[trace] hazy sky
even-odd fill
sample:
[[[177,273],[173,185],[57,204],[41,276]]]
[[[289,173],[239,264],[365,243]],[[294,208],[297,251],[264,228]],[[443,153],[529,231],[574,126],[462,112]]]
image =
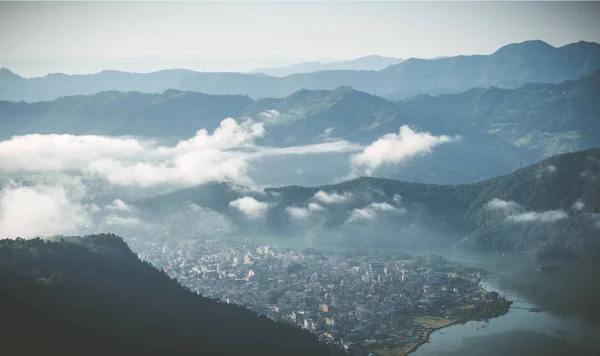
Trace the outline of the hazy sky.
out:
[[[129,2],[125,3],[103,2],[0,2],[0,65],[26,76],[40,75],[50,72],[85,73],[114,69],[142,72],[174,67],[200,70],[245,71],[256,67],[279,65],[308,60],[327,60],[348,59],[373,54],[403,58],[466,54],[488,54],[509,43],[540,39],[557,46],[582,40],[600,42],[600,3],[554,2],[370,2]]]

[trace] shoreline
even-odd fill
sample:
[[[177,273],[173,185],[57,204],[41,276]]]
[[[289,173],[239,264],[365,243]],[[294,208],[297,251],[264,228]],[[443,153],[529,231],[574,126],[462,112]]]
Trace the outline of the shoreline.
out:
[[[437,328],[431,329],[425,332],[425,337],[422,341],[416,342],[408,348],[406,352],[401,355],[403,356],[409,355],[414,352],[421,346],[429,342],[431,334],[437,331],[454,325],[461,324],[465,324],[470,321],[477,321],[488,320],[493,318],[497,318],[505,315],[509,312],[511,307],[512,307],[513,301],[505,300],[505,302],[508,306],[502,314],[493,316],[491,318],[483,319],[463,319],[457,320],[448,324]],[[491,292],[483,286],[479,280],[479,287],[487,293]]]
[[[446,325],[426,331],[425,333],[425,337],[422,341],[416,342],[409,347],[408,350],[401,356],[405,356],[410,354],[414,352],[421,346],[429,342],[430,335],[435,332],[437,331],[454,325],[461,324],[468,322],[470,320],[458,320],[450,323]]]

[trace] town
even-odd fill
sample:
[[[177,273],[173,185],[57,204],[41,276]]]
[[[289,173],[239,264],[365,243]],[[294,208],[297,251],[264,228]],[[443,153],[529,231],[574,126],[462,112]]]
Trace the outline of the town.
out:
[[[428,340],[430,332],[446,326],[470,320],[483,320],[505,314],[511,304],[495,292],[488,292],[479,285],[480,279],[486,272],[477,268],[461,265],[439,256],[428,255],[416,257],[395,251],[344,251],[335,253],[308,248],[300,250],[262,245],[246,241],[242,242],[209,240],[202,242],[192,241],[175,245],[165,245],[134,239],[128,242],[137,255],[162,270],[188,288],[206,297],[215,298],[225,303],[236,303],[275,320],[294,324],[316,334],[322,341],[342,348],[354,355],[406,355]]]

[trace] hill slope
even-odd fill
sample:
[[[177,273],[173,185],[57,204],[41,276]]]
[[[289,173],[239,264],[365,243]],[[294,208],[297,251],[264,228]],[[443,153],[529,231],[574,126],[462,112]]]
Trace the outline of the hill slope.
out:
[[[451,186],[421,184],[374,178],[361,178],[333,185],[309,188],[295,186],[267,189],[263,191],[246,189],[222,183],[209,184],[139,201],[136,205],[148,216],[160,221],[188,209],[192,203],[228,217],[237,228],[240,235],[269,235],[317,244],[380,247],[421,247],[450,245],[454,243],[466,248],[513,250],[540,256],[574,256],[585,259],[600,260],[600,174],[600,148],[555,156],[507,175],[472,184]],[[231,202],[244,197],[250,197],[267,206],[263,219],[252,219],[239,212]]]
[[[522,166],[555,154],[600,146],[600,72],[580,79],[556,84],[529,84],[517,89],[472,89],[463,93],[434,97],[424,96],[411,100],[394,103],[379,97],[347,87],[340,87],[333,90],[300,90],[286,97],[253,100],[245,96],[224,95],[220,96],[170,90],[157,94],[105,92],[88,96],[64,97],[51,102],[31,103],[0,102],[0,139],[8,139],[12,136],[33,133],[89,134],[147,136],[171,143],[192,137],[198,129],[204,128],[211,132],[226,116],[241,120],[247,116],[264,123],[265,134],[256,141],[263,146],[299,146],[343,139],[366,146],[387,134],[397,134],[401,126],[408,125],[418,132],[428,131],[433,135],[459,136],[460,140],[435,149],[432,153],[400,164],[382,165],[371,173],[376,176],[409,181],[443,184],[469,183],[512,172]],[[252,178],[260,184],[279,185],[284,184],[319,185],[350,174],[349,154],[321,155],[318,161],[312,157],[272,158],[252,172]],[[269,169],[275,163],[277,170]]]
[[[394,65],[402,62],[402,59],[388,57],[384,57],[376,55],[371,55],[350,60],[322,63],[324,62],[305,62],[278,67],[268,68],[260,68],[250,71],[250,73],[262,73],[270,76],[281,77],[299,73],[307,73],[328,70],[381,70],[391,65]]]
[[[209,94],[233,94],[248,95],[254,98],[283,97],[302,89],[332,89],[342,86],[351,86],[358,90],[396,100],[423,94],[457,93],[474,87],[496,86],[506,88],[514,88],[530,82],[555,83],[588,75],[600,69],[600,45],[596,43],[580,42],[555,48],[539,40],[508,45],[489,55],[447,57],[433,60],[409,59],[380,71],[328,70],[310,73],[298,73],[281,78],[239,73],[208,73],[174,70],[144,74],[107,71],[91,75],[74,75],[52,74],[45,77],[26,79],[18,76],[5,69],[0,72],[0,100],[31,101],[51,100],[61,96],[98,93],[107,90],[159,92],[169,89],[197,91]]]
[[[527,84],[517,89],[483,88],[472,89],[459,94],[437,96],[439,97],[422,96],[399,104],[403,107],[408,107],[422,114],[434,117],[436,121],[449,125],[472,128],[480,132],[490,133],[516,146],[536,151],[546,156],[579,149],[600,146],[600,121],[598,116],[600,112],[600,70],[591,75],[575,80],[554,84]]]
[[[342,353],[321,344],[309,333],[259,316],[242,307],[220,303],[197,295],[183,288],[164,274],[138,259],[121,239],[113,235],[95,235],[82,238],[71,238],[56,242],[40,240],[0,240],[0,281],[3,287],[0,293],[0,331],[3,341],[2,349],[8,354],[30,355],[40,352],[65,355],[169,355],[333,355]]]

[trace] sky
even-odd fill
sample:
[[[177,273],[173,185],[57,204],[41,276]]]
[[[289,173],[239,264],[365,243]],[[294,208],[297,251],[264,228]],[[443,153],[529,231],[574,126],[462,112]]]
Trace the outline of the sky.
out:
[[[55,72],[74,74],[90,73],[108,69],[142,72],[171,68],[185,68],[203,71],[246,71],[259,67],[277,66],[303,61],[329,61],[355,58],[373,54],[402,58],[427,58],[465,54],[489,54],[506,44],[535,39],[540,39],[557,46],[582,40],[600,43],[600,3],[596,2],[352,2],[280,2],[0,2],[0,66],[29,77]]]

